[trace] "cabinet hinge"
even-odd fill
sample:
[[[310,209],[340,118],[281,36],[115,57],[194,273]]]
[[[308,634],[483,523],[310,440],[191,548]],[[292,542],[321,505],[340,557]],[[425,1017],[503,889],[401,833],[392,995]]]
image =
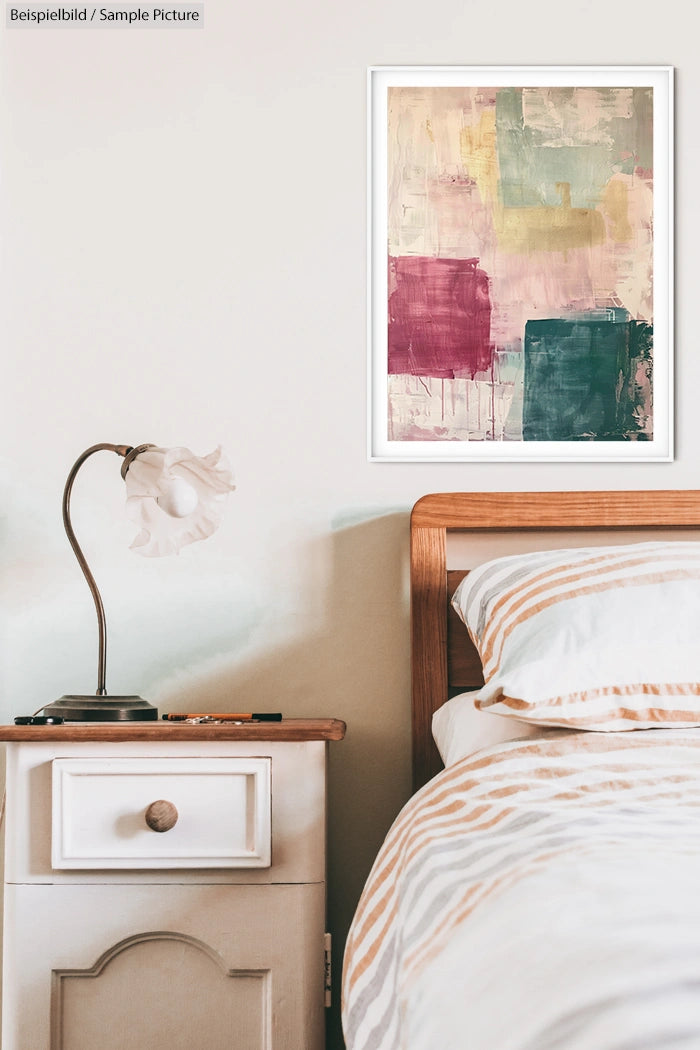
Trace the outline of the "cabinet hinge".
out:
[[[332,983],[332,963],[331,959],[332,937],[331,933],[324,933],[324,995],[325,1007],[331,1007]]]

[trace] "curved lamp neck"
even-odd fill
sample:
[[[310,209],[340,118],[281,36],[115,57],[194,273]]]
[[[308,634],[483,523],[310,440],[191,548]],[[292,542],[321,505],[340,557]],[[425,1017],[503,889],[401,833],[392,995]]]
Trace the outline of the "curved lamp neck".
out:
[[[106,673],[106,622],[102,599],[93,576],[74,533],[70,517],[70,500],[73,484],[80,468],[87,459],[98,451],[111,451],[126,459],[131,453],[142,450],[140,445],[137,451],[132,446],[101,443],[90,447],[79,456],[68,475],[63,494],[63,523],[69,541],[91,592],[97,613],[99,638],[97,696],[106,696],[107,692],[105,683]]]

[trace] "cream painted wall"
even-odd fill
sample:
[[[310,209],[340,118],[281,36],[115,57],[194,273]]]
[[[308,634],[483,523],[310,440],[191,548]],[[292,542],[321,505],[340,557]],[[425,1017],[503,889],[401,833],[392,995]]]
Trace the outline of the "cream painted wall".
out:
[[[700,76],[693,35],[683,30],[686,5],[641,0],[633,7],[605,2],[478,5],[455,0],[358,0],[351,6],[308,0],[247,5],[205,0],[205,25],[201,30],[4,30],[2,40],[2,429],[2,718],[5,722],[66,692],[94,689],[95,627],[89,595],[61,533],[60,496],[67,469],[82,449],[96,442],[186,444],[201,454],[221,441],[233,462],[239,486],[216,537],[162,563],[141,560],[126,549],[132,531],[121,515],[122,491],[115,457],[94,456],[75,485],[75,524],[103,590],[110,628],[109,691],[138,691],[165,707],[278,707],[288,715],[334,715],[348,721],[347,739],[331,747],[330,919],[340,945],[375,850],[409,790],[407,531],[409,508],[422,493],[439,490],[693,487],[698,484],[697,276]],[[673,64],[677,74],[677,459],[672,465],[396,465],[367,463],[365,452],[365,79],[368,64]],[[329,1041],[339,1047],[336,1016]]]

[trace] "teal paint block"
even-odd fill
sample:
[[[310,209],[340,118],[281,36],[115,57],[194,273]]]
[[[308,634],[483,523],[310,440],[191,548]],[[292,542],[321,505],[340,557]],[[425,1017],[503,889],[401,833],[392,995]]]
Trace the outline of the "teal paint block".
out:
[[[525,329],[524,352],[523,441],[646,441],[653,437],[651,426],[652,326],[646,322],[630,320],[625,311],[612,311],[606,320],[597,313],[588,318],[535,320],[527,322]]]
[[[559,207],[562,203],[560,186],[569,186],[570,205],[575,208],[595,208],[603,200],[605,189],[612,177],[618,174],[631,175],[637,168],[652,169],[652,103],[649,89],[600,88],[586,91],[588,121],[584,121],[573,103],[578,88],[530,89],[532,124],[528,122],[523,106],[523,88],[501,88],[496,95],[496,138],[498,158],[500,203],[506,208]],[[631,103],[626,116],[619,116],[616,98],[628,95]]]

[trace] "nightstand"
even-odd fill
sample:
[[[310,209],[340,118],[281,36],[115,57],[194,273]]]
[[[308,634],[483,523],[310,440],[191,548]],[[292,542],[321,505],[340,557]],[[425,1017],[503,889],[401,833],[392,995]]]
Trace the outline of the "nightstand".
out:
[[[343,739],[345,724],[333,719],[293,719],[275,723],[189,725],[180,723],[82,724],[59,726],[0,727],[7,752],[7,794],[5,828],[2,1050],[304,1050],[322,1050],[324,1042],[325,936],[326,753],[329,741]]]

